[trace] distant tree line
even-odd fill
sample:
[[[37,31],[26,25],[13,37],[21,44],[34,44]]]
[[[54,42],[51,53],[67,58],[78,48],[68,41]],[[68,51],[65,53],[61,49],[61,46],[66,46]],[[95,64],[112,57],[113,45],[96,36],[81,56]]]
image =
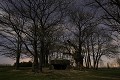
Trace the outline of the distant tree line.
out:
[[[21,62],[19,63],[19,67],[32,67],[32,62],[30,61],[28,62]],[[16,66],[16,64],[15,62],[13,66]]]

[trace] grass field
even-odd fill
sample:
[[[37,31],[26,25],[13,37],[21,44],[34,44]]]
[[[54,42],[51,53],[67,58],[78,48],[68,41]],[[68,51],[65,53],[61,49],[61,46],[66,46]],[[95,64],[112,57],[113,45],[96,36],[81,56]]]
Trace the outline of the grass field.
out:
[[[31,69],[27,69],[15,70],[11,68],[7,67],[6,68],[2,67],[1,69],[0,67],[0,80],[120,80],[120,69],[107,69],[91,70],[84,71],[70,70],[64,70],[66,71],[62,70],[45,70],[45,72],[43,73],[36,73],[36,74],[32,72],[31,73]]]

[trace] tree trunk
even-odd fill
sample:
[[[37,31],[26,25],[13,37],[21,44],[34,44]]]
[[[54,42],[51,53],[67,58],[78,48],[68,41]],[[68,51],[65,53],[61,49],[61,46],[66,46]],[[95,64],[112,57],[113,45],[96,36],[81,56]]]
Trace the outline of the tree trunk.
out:
[[[41,42],[41,46],[40,57],[39,56],[40,60],[40,64],[39,69],[40,67],[40,72],[43,72],[42,67],[43,69],[43,63],[44,55],[43,57],[44,53],[44,42],[42,38]]]
[[[21,49],[22,44],[21,43],[20,37],[18,35],[17,45],[16,58],[16,63],[15,67],[16,65],[16,70],[20,69],[19,68],[20,57]]]
[[[48,57],[49,51],[50,50],[46,49],[45,58],[45,65],[47,68],[48,64]]]
[[[81,43],[80,41],[79,50],[79,54],[80,58],[79,63],[82,70],[83,64],[83,57],[81,53],[82,52]]]
[[[37,40],[35,35],[34,42],[34,59],[33,66],[33,70],[34,72],[38,72],[39,68],[38,57],[38,55],[37,44]]]
[[[47,68],[48,64],[48,54],[46,54],[45,57],[45,65]]]
[[[33,72],[35,72],[35,73],[40,71],[38,71],[39,69],[38,65],[39,67],[38,60],[38,56],[36,54],[34,57],[33,68]]]
[[[83,57],[81,53],[82,53],[82,42],[81,38],[82,40],[81,35],[82,37],[81,32],[81,26],[79,26],[79,46],[78,51],[80,55],[81,58],[80,61],[79,61],[81,66],[80,66],[82,69],[83,65]]]
[[[92,53],[93,57],[92,55],[93,59],[93,68],[95,68],[96,62],[95,57],[95,53],[94,48],[93,39],[91,35],[91,43],[92,49]]]
[[[19,68],[20,57],[20,53],[21,52],[17,51],[16,62],[16,70],[20,69]]]

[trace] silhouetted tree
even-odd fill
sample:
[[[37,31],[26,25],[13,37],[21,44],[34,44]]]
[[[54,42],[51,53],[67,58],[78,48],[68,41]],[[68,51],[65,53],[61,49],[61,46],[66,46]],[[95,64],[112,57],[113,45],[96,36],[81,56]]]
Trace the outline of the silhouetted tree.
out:
[[[22,40],[26,48],[31,54],[32,56],[33,54],[34,59],[33,68],[34,66],[33,70],[38,72],[39,66],[40,65],[40,71],[42,72],[43,61],[45,57],[45,52],[47,48],[46,43],[47,36],[48,36],[51,28],[51,31],[53,27],[55,27],[60,24],[64,17],[64,12],[65,10],[68,6],[70,2],[71,1],[53,0],[27,0],[29,1],[23,0],[22,1],[16,0],[17,1],[13,0],[6,0],[7,5],[10,5],[10,9],[12,9],[16,11],[17,13],[18,14],[27,19],[27,21],[25,25],[24,30],[22,31],[25,35],[26,40]],[[26,44],[26,42],[31,44],[27,45],[29,44]],[[39,50],[40,48],[40,52]],[[39,57],[39,61],[38,59]],[[40,64],[39,63],[40,61]]]
[[[70,12],[69,11],[69,16],[70,22],[74,30],[69,29],[74,35],[76,39],[77,43],[78,44],[73,44],[77,46],[78,50],[77,49],[76,54],[77,58],[79,54],[80,59],[79,57],[79,60],[76,61],[79,61],[79,66],[83,66],[83,57],[84,53],[83,55],[83,49],[82,49],[84,41],[88,38],[86,37],[88,37],[93,33],[92,30],[93,29],[95,24],[92,22],[94,22],[93,18],[94,20],[94,14],[91,13],[84,10],[85,9],[76,8],[71,9],[73,10],[69,10]],[[91,22],[93,26],[90,26]]]
[[[16,57],[16,69],[20,68],[19,67],[19,65],[20,55],[22,51],[21,52],[22,46],[22,39],[21,41],[22,32],[25,21],[26,20],[22,17],[20,17],[22,16],[15,13],[17,12],[12,10],[6,5],[8,4],[1,3],[0,7],[1,11],[2,12],[0,21],[1,27],[1,36],[6,39],[6,42],[2,42],[1,45],[2,46],[8,50],[8,52],[6,51],[4,55],[11,57]],[[12,54],[11,52],[12,50]]]

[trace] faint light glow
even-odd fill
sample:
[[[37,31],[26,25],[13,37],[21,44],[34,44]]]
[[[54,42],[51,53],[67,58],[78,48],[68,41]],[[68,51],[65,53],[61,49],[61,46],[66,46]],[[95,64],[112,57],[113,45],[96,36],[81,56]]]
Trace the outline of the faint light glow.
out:
[[[24,59],[20,59],[20,62],[27,62],[32,61],[31,58],[26,58]]]

